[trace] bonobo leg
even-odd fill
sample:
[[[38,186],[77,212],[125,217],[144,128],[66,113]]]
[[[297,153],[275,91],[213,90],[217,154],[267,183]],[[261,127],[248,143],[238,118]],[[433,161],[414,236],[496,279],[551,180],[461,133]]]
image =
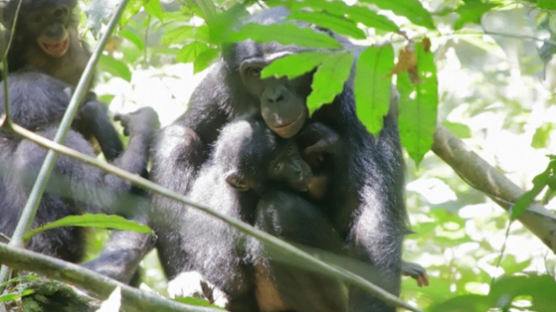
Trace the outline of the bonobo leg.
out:
[[[158,135],[153,150],[153,165],[150,178],[156,183],[182,194],[187,194],[199,168],[207,157],[203,148],[203,142],[192,129],[178,124],[173,124],[162,129]],[[183,205],[167,198],[153,194],[149,218],[152,226],[158,234],[157,247],[162,266],[168,278],[173,278],[182,271],[186,263],[184,257],[177,246],[181,245],[179,233],[184,225],[180,223],[180,217],[183,213]]]
[[[280,253],[264,247],[253,250],[257,268],[257,299],[262,310],[273,310],[277,307],[268,306],[269,298],[264,292],[268,291],[268,282],[265,275],[275,282],[275,286],[281,299],[285,305],[279,308],[306,312],[347,311],[347,296],[346,289],[342,283],[333,279],[320,274],[297,266]],[[342,249],[342,244],[340,238],[316,206],[296,195],[280,191],[271,191],[264,194],[257,207],[255,225],[268,233],[312,250],[321,250],[325,252],[339,253]]]

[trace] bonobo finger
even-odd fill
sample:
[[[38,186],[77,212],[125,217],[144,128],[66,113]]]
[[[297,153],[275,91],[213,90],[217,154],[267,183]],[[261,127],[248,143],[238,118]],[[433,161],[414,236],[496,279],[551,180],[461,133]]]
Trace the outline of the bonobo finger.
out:
[[[120,122],[122,126],[124,131],[124,135],[129,136],[129,131],[128,127],[129,121],[130,118],[128,114],[121,114],[117,113],[116,115],[115,113],[114,119],[115,121],[119,121]]]

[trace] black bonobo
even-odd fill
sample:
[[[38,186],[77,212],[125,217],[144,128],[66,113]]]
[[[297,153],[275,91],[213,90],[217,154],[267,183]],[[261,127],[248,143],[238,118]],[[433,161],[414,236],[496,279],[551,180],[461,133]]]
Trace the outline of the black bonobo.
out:
[[[229,45],[224,52],[224,58],[196,89],[190,101],[188,111],[160,133],[154,151],[152,178],[158,183],[184,194],[196,194],[197,185],[204,183],[211,191],[195,199],[225,211],[237,211],[238,217],[272,234],[298,244],[342,255],[355,263],[353,270],[397,296],[400,292],[402,240],[407,231],[404,197],[404,168],[395,115],[396,97],[392,98],[390,113],[384,117],[384,127],[377,137],[369,134],[356,116],[352,82],[348,81],[333,102],[322,107],[307,122],[305,99],[311,90],[312,72],[290,81],[285,79],[260,79],[260,71],[276,58],[304,50],[293,46],[283,46],[275,43],[261,44],[249,40]],[[173,222],[181,216],[185,207],[155,195],[153,201],[153,226],[159,235],[157,245],[163,265],[170,278],[181,272],[198,269],[184,265],[193,261],[205,269],[201,272],[211,283],[220,287],[230,298],[229,310],[237,311],[395,311],[392,307],[356,287],[349,286],[281,261],[274,252],[249,239],[246,257],[236,251],[243,240],[242,235],[229,235],[233,230],[201,214],[188,213],[187,222]],[[301,147],[301,154],[309,146],[313,146],[306,161],[314,170],[328,176],[324,194],[318,199],[308,197],[286,185],[266,188],[260,193],[231,191],[223,178],[202,182],[209,179],[203,164],[216,152],[211,149],[221,129],[235,118],[251,111],[261,114],[268,127],[282,138],[296,138],[303,125],[322,124],[336,134],[342,148],[336,151],[334,145],[310,143]],[[271,8],[255,15],[246,21],[263,24],[282,23],[290,12],[283,8]],[[232,265],[217,267],[211,259],[208,249]],[[184,246],[182,237],[194,237],[204,242],[194,247]],[[344,47],[358,55],[358,48],[346,43]],[[210,232],[214,229],[224,234],[217,237]],[[248,197],[246,205],[241,203],[249,193],[257,195]],[[221,281],[234,281],[229,288]],[[253,211],[251,201],[254,197],[257,201]],[[326,149],[333,147],[333,152],[329,155]]]
[[[146,204],[130,194],[131,184],[90,166],[61,155],[56,163],[52,177],[39,207],[33,227],[39,226],[65,216],[92,212],[114,213],[130,217],[140,210],[137,206]],[[68,84],[42,73],[22,71],[10,74],[8,88],[12,121],[33,131],[52,140],[56,132],[59,121],[68,104],[69,99]],[[31,142],[15,136],[5,130],[0,130],[0,232],[9,236],[13,233],[15,226],[27,199],[37,173],[45,157],[46,150]],[[158,126],[158,118],[154,110],[146,107],[135,112],[119,117],[130,138],[128,148],[111,163],[125,170],[138,174],[145,172],[148,160],[150,143]],[[76,262],[82,259],[85,242],[83,228],[62,227],[44,232],[32,238],[28,245],[30,249],[67,260]],[[71,128],[64,144],[87,155],[94,156],[93,146],[79,133]],[[120,272],[120,280],[130,279],[132,272]],[[148,240],[143,237],[134,243],[146,245]],[[4,89],[0,89],[0,100],[3,104],[5,97]],[[4,113],[4,105],[0,109],[0,115]],[[126,252],[122,246],[121,254]]]
[[[8,65],[9,73],[24,71],[37,71],[47,74],[68,84],[68,94],[76,86],[90,56],[87,46],[79,37],[77,26],[76,6],[77,0],[23,0],[14,33],[10,31],[14,20],[17,6],[20,1],[11,0],[4,9],[2,16],[2,23],[6,28],[5,37],[13,36],[13,43],[8,53]],[[82,107],[76,123],[76,129],[88,139],[95,139],[107,160],[113,160],[121,154],[123,148],[117,132],[108,117],[106,105],[98,101],[95,94],[90,92]],[[15,92],[26,93],[33,93],[31,84],[20,84],[20,89]],[[43,112],[27,111],[31,114]]]

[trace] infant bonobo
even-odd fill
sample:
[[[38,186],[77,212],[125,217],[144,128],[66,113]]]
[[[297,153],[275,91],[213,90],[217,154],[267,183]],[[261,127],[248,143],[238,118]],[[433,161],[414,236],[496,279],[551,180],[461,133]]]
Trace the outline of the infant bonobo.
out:
[[[276,148],[275,154],[267,165],[261,167],[266,168],[265,181],[261,181],[261,175],[249,174],[249,171],[238,167],[226,176],[226,180],[229,185],[239,190],[245,191],[251,189],[260,192],[270,182],[280,182],[299,192],[307,193],[310,198],[318,200],[323,198],[327,190],[328,178],[326,171],[322,165],[328,154],[335,154],[339,149],[339,137],[333,130],[321,123],[316,122],[308,125],[300,134],[298,138],[285,140],[276,140],[281,143]],[[240,159],[254,151],[250,149],[242,149],[243,155],[237,155]],[[298,142],[299,138],[305,147],[301,153]]]

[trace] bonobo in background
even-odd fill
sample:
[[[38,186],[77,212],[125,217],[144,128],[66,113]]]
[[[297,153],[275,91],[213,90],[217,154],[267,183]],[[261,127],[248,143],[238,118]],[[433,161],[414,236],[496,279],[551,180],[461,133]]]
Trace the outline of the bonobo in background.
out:
[[[141,210],[144,200],[137,201],[130,194],[131,184],[88,165],[60,155],[54,168],[53,177],[41,202],[33,226],[36,227],[66,216],[92,212],[114,213],[126,216],[135,216],[136,211]],[[48,138],[53,138],[69,100],[67,84],[42,73],[22,71],[10,75],[8,89],[13,121]],[[33,183],[46,154],[46,150],[33,143],[0,130],[0,231],[9,236],[13,233],[15,226],[27,199]],[[138,175],[146,171],[150,143],[158,126],[158,117],[151,108],[144,108],[133,113],[119,117],[124,127],[130,136],[129,144],[125,151],[111,163]],[[33,238],[28,245],[30,249],[75,262],[82,259],[85,242],[83,228],[63,227],[43,232]],[[92,145],[73,129],[68,134],[65,145],[88,155],[94,156]],[[136,241],[127,243],[139,245],[144,249],[148,246],[148,240],[134,232]],[[128,272],[123,270],[112,275],[123,280],[130,278],[135,268]],[[5,99],[4,88],[0,92],[0,103]],[[4,106],[0,104],[0,114],[4,113]],[[120,253],[125,254],[129,250],[121,249]],[[127,266],[133,267],[133,262]]]
[[[358,272],[395,295],[400,292],[401,250],[403,236],[407,232],[405,207],[403,198],[404,166],[399,141],[395,112],[396,98],[392,102],[390,113],[384,118],[384,126],[377,138],[368,133],[355,114],[352,82],[348,81],[342,92],[333,102],[321,108],[310,118],[309,123],[320,122],[339,135],[343,149],[321,165],[329,175],[328,191],[320,201],[305,200],[296,192],[284,186],[277,186],[257,195],[258,202],[252,216],[238,216],[277,236],[293,242],[345,255],[365,264],[365,268]],[[292,80],[270,78],[262,80],[259,75],[262,68],[278,57],[304,50],[296,47],[245,41],[225,47],[224,58],[196,89],[191,97],[188,111],[161,132],[154,149],[153,174],[154,181],[183,194],[194,192],[198,182],[209,178],[202,168],[221,129],[236,117],[251,111],[261,113],[268,127],[284,138],[295,137],[305,121],[305,99],[311,90],[312,72]],[[210,256],[198,257],[196,252],[182,244],[182,235],[201,239],[215,227],[215,222],[196,214],[190,214],[188,223],[176,222],[188,209],[167,199],[153,196],[153,226],[159,235],[158,246],[162,263],[169,277],[190,269],[186,264],[193,259],[203,268],[207,279],[217,286],[221,280],[234,280],[240,289],[222,288],[230,298],[229,308],[233,311],[283,310],[306,311],[392,311],[396,310],[354,286],[343,292],[338,282],[269,258],[264,246],[251,246],[246,259],[236,252],[242,241],[241,236],[221,236],[214,245],[197,247],[214,250]],[[251,206],[240,204],[241,197],[225,188],[230,186],[218,181],[206,186],[211,190],[204,203],[217,205],[221,211],[232,211],[239,202],[242,211],[249,211]],[[283,8],[272,8],[259,13],[245,21],[264,24],[282,23],[289,12]],[[225,261],[233,266],[215,268],[214,261]],[[358,55],[359,49],[346,43],[345,48]],[[279,115],[268,114],[267,107]],[[273,296],[264,291],[274,289]],[[222,195],[227,200],[218,201]]]
[[[10,73],[25,70],[39,71],[61,80],[73,87],[77,85],[79,79],[85,68],[90,55],[85,43],[79,38],[77,29],[76,0],[22,0],[22,3],[14,34],[10,32],[19,0],[10,0],[3,11],[2,23],[7,29],[4,35],[8,38],[13,35],[13,42],[8,54],[8,68]],[[102,103],[98,102],[94,93],[89,93],[82,111],[76,122],[79,131],[89,139],[93,138],[97,140],[107,160],[113,160],[120,155],[123,149],[122,144],[117,133],[107,115],[107,110]],[[17,89],[18,93],[34,92],[26,89]],[[30,88],[34,85],[30,84],[25,88]],[[67,89],[71,92],[71,88]]]

